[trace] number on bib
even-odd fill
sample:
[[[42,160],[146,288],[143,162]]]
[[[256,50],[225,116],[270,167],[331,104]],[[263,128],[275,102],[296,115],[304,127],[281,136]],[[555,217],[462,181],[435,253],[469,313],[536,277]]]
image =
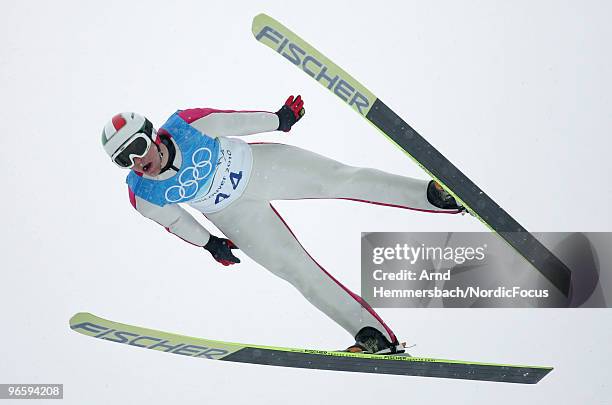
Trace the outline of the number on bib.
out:
[[[232,184],[232,186],[234,190],[237,188],[240,181],[242,177],[242,171],[241,171],[237,173],[231,172],[230,175],[230,180]]]
[[[229,196],[229,195],[222,193],[218,193],[215,199],[215,204],[217,204],[222,201],[230,197]]]

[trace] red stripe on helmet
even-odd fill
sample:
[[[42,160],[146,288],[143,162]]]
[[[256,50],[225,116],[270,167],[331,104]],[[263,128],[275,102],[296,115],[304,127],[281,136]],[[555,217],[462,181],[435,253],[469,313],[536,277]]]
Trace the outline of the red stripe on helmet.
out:
[[[125,126],[127,122],[124,117],[120,114],[116,114],[112,119],[112,123],[116,131],[118,131]]]

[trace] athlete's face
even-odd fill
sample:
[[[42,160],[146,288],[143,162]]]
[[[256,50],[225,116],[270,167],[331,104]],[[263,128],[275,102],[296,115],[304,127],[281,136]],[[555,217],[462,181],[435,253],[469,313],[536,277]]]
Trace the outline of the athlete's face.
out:
[[[133,158],[134,162],[133,170],[137,172],[146,174],[150,176],[157,176],[161,171],[162,166],[161,163],[161,159],[159,154],[156,145],[151,145],[148,152],[143,156],[141,158],[137,157]]]

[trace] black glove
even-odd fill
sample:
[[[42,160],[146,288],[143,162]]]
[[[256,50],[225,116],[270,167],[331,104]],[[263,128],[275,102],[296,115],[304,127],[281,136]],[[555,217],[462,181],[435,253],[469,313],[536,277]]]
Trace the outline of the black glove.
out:
[[[219,238],[211,234],[208,243],[203,247],[211,253],[214,259],[225,266],[232,265],[236,263],[240,263],[240,260],[236,257],[235,257],[231,251],[233,249],[239,249],[231,240],[223,238]]]
[[[305,114],[305,110],[303,107],[303,101],[299,94],[295,100],[292,94],[286,101],[284,105],[276,113],[279,119],[279,126],[277,129],[284,132],[289,132],[292,126]]]

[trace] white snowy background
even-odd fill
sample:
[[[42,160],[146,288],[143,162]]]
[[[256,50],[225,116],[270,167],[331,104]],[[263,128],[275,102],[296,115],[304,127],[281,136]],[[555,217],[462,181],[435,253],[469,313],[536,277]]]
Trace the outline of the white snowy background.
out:
[[[123,172],[113,166],[98,143],[103,125],[116,111],[141,111],[158,125],[177,108],[278,109],[288,94],[302,94],[308,114],[289,134],[273,133],[249,139],[286,142],[353,164],[425,179],[423,172],[366,122],[302,72],[251,37],[251,20],[264,11],[294,30],[372,90],[531,231],[612,231],[610,164],[612,121],[610,1],[469,1],[421,2],[311,1],[305,2],[107,1],[101,2],[4,0],[0,6],[0,170],[2,174],[0,310],[0,383],[64,383],[66,404],[149,403],[311,404],[315,403],[608,404],[612,395],[608,366],[612,360],[612,312],[608,309],[480,309],[388,309],[379,311],[400,337],[418,344],[413,353],[429,357],[555,366],[553,373],[534,386],[292,369],[203,361],[93,340],[70,331],[67,321],[74,312],[88,311],[117,321],[214,339],[282,346],[337,349],[351,343],[351,337],[307,303],[293,288],[247,259],[230,269],[217,266],[208,253],[185,243],[136,213],[129,204]],[[358,292],[360,231],[482,231],[484,226],[470,217],[436,216],[343,201],[280,202],[276,205],[309,251],[336,276]]]

